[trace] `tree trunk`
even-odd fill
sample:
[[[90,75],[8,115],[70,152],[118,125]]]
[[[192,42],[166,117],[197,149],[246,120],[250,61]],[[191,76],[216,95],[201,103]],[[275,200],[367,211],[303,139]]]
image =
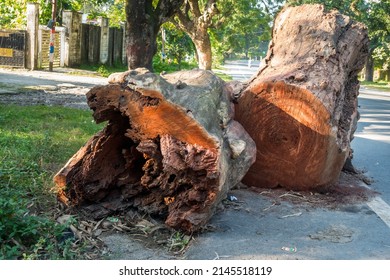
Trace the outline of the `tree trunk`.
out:
[[[196,35],[190,36],[193,41],[196,48],[197,55],[198,61],[198,65],[199,69],[206,70],[211,70],[212,66],[212,55],[211,44],[209,36],[207,32],[207,30],[201,31],[198,30]]]
[[[179,72],[161,77],[141,69],[110,76],[110,85],[94,87],[87,95],[88,103],[97,122],[109,121],[107,126],[88,141],[86,145],[77,152],[54,178],[58,191],[59,199],[66,204],[78,207],[94,218],[101,218],[116,212],[132,208],[163,218],[168,226],[188,232],[197,231],[211,217],[220,201],[226,197],[227,191],[241,180],[254,161],[255,151],[255,144],[239,123],[233,120],[233,107],[230,101],[230,87],[210,72],[197,70]]]
[[[152,11],[151,1],[144,1],[128,0],[126,7],[127,33],[126,31],[127,39],[127,46],[126,51],[128,62],[128,69],[135,69],[140,67],[144,67],[152,71],[153,69],[153,57],[157,50],[157,43],[156,41],[158,32],[160,25],[154,17]],[[148,2],[150,2],[150,7],[148,7]]]
[[[159,0],[154,8],[152,0],[126,0],[126,13],[127,29],[126,36],[127,46],[126,51],[128,62],[128,68],[132,69],[143,67],[153,71],[153,58],[157,50],[157,44],[156,39],[161,25],[174,15],[183,3],[183,0]]]
[[[249,42],[250,44],[249,39],[249,35],[245,33],[245,58],[248,59],[249,59],[249,44],[250,46]]]
[[[369,82],[373,82],[374,72],[374,61],[372,56],[372,52],[370,52],[366,59],[365,64],[365,81]]]
[[[358,117],[357,106],[357,98],[359,86],[357,75],[362,68],[368,51],[368,39],[366,27],[335,11],[326,12],[322,5],[305,5],[297,7],[289,7],[282,10],[274,21],[273,37],[265,62],[243,92],[236,108],[236,120],[240,122],[255,141],[257,146],[256,161],[242,181],[251,186],[265,188],[273,188],[279,186],[295,190],[313,190],[319,187],[334,183],[338,178],[345,161],[351,151],[350,146]]]
[[[139,28],[140,32],[135,32],[129,33],[128,38],[126,52],[128,60],[128,69],[135,69],[140,67],[144,67],[152,71],[153,69],[153,58],[156,53],[157,49],[156,38],[157,34],[155,34],[151,28],[145,25],[143,30]]]
[[[212,55],[210,38],[207,30],[212,25],[214,16],[219,13],[215,0],[208,0],[202,4],[204,4],[202,12],[198,0],[187,0],[177,12],[177,18],[171,20],[174,25],[188,34],[195,46],[198,65],[199,69],[206,70],[211,70],[212,64]]]

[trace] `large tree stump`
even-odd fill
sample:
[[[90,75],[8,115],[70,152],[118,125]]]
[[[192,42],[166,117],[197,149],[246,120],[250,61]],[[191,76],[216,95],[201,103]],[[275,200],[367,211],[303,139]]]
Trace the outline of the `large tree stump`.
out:
[[[323,5],[303,5],[298,7],[287,7],[280,12],[274,22],[273,36],[268,53],[256,76],[252,78],[238,101],[235,119],[240,122],[255,141],[257,146],[256,161],[242,181],[250,186],[271,188],[281,186],[289,189],[302,190],[313,189],[336,182],[350,150],[350,145],[357,123],[357,98],[359,86],[357,75],[362,68],[367,55],[368,43],[366,27],[335,11],[326,12]]]
[[[54,178],[58,191],[60,200],[69,205],[76,206],[95,218],[100,218],[118,211],[135,208],[146,213],[163,217],[168,226],[189,232],[193,232],[206,223],[213,213],[217,205],[226,195],[227,191],[241,180],[255,159],[255,144],[240,124],[232,119],[234,114],[228,86],[211,72],[198,70],[179,72],[161,77],[142,69],[138,69],[110,77],[110,85],[94,87],[86,96],[96,122],[108,121],[107,126],[89,140],[87,144],[77,152]]]

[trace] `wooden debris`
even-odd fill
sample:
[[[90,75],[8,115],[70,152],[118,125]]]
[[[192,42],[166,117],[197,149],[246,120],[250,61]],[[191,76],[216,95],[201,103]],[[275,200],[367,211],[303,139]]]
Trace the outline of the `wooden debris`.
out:
[[[301,6],[284,8],[278,15],[273,26],[273,36],[268,53],[257,74],[248,84],[239,98],[235,117],[244,127],[255,141],[257,146],[256,162],[249,170],[243,181],[246,185],[263,188],[274,188],[279,186],[294,190],[310,190],[336,182],[344,164],[351,151],[350,143],[353,137],[358,117],[357,106],[357,98],[359,86],[357,75],[363,67],[368,49],[368,37],[366,27],[335,11],[326,11],[323,5],[303,5]]]
[[[226,197],[226,193],[241,180],[255,159],[255,144],[239,123],[233,120],[234,108],[230,100],[231,93],[223,81],[209,71],[196,70],[179,72],[161,77],[149,72],[145,69],[138,69],[110,76],[110,85],[94,87],[87,95],[88,104],[93,111],[96,122],[108,122],[106,127],[90,139],[67,163],[54,178],[57,187],[59,200],[71,206],[77,207],[87,215],[96,219],[100,219],[116,212],[125,212],[133,209],[163,218],[168,226],[188,232],[196,231],[207,222],[214,212],[219,202]]]

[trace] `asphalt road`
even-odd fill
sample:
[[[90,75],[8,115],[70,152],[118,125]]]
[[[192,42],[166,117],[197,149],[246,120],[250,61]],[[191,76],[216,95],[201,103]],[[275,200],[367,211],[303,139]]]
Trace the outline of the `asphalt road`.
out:
[[[375,190],[381,193],[381,198],[388,204],[390,204],[390,118],[390,92],[383,92],[371,90],[361,87],[359,98],[359,110],[361,117],[358,123],[358,128],[355,134],[355,138],[352,142],[352,147],[355,151],[353,161],[356,167],[366,171],[366,174],[374,179],[374,183],[370,186]]]
[[[222,72],[226,74],[232,76],[233,80],[244,81],[248,79],[254,74],[256,73],[258,68],[259,68],[260,62],[261,61],[254,61],[242,60],[238,60],[236,61],[226,61],[222,68]]]

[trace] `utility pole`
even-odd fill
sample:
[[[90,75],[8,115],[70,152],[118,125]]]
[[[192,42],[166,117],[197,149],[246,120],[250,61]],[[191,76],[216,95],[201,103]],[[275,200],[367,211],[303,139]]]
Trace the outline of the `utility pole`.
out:
[[[56,7],[57,3],[55,2],[58,0],[52,0],[52,18],[48,25],[51,29],[50,36],[49,58],[49,71],[52,72],[53,70],[54,55],[55,41],[55,34],[56,16]]]

